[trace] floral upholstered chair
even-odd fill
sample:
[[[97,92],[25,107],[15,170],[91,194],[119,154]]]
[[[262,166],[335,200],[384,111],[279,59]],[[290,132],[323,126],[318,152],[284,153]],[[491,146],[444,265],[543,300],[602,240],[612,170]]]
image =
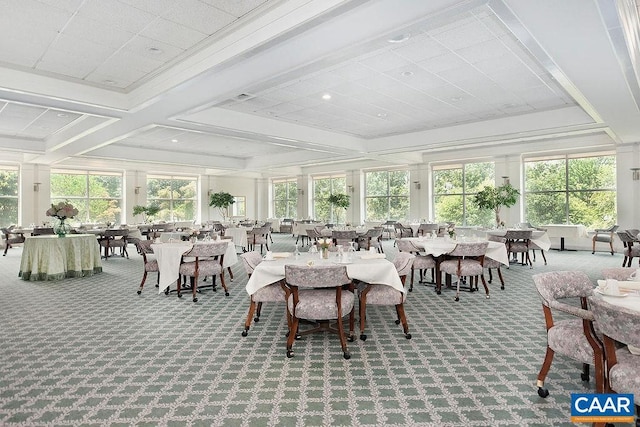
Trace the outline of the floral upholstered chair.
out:
[[[624,248],[624,256],[623,260],[622,267],[630,267],[632,263],[632,259],[635,257],[640,257],[640,242],[638,242],[637,238],[626,231],[621,231],[616,233],[623,244]]]
[[[448,274],[457,276],[456,292],[455,301],[459,301],[460,283],[464,277],[468,282],[470,290],[473,291],[477,289],[477,282],[479,277],[482,281],[486,294],[486,298],[490,297],[488,288],[483,274],[484,266],[484,257],[488,246],[488,242],[469,243],[458,243],[454,249],[447,255],[452,259],[448,259],[440,263],[440,271]]]
[[[212,284],[200,288],[211,287],[213,291],[216,291],[216,276],[220,276],[221,285],[225,291],[225,295],[230,296],[225,282],[223,264],[223,259],[230,241],[223,241],[219,243],[197,243],[193,245],[192,249],[183,255],[183,261],[180,266],[179,271],[179,275],[190,277],[190,283],[194,302],[198,301],[196,295],[198,288],[198,277],[212,276]],[[180,279],[177,280],[177,291],[178,297],[181,297],[181,286]],[[193,261],[187,260],[193,257]]]
[[[135,243],[138,254],[142,255],[143,261],[143,266],[144,270],[143,277],[140,284],[137,294],[140,295],[149,272],[157,272],[157,279],[156,287],[158,286],[159,280],[159,268],[157,260],[149,255],[154,253],[151,246],[154,242],[151,240],[139,240]]]
[[[245,324],[245,328],[242,334],[243,338],[247,336],[251,325],[252,317],[254,322],[258,322],[261,314],[261,310],[263,302],[277,302],[286,303],[286,297],[283,284],[280,282],[276,282],[260,289],[250,296],[250,305]],[[250,277],[256,267],[263,259],[260,253],[253,251],[244,253],[240,255],[247,275]],[[253,317],[255,311],[256,317]]]
[[[382,238],[383,228],[375,228],[369,229],[365,234],[358,236],[358,247],[365,250],[369,250],[372,246],[376,249],[378,253],[384,253],[383,247],[381,242]]]
[[[596,359],[596,354],[593,349],[600,347],[594,337],[593,314],[587,307],[587,298],[593,294],[593,284],[587,275],[580,271],[556,271],[537,274],[532,276],[536,288],[541,298],[547,333],[547,344],[545,358],[537,379],[538,393],[540,397],[546,397],[550,394],[544,386],[544,381],[556,353],[566,356],[583,364],[583,372],[581,377],[583,381],[589,381],[589,365],[593,364],[601,369],[602,362]],[[554,319],[553,313],[557,311],[574,317],[561,320]],[[569,298],[579,298],[580,306],[569,304],[563,301]]]
[[[349,360],[351,356],[348,350],[343,325],[343,317],[349,314],[349,341],[353,341],[354,333],[354,288],[352,280],[348,277],[346,266],[322,265],[315,266],[285,265],[285,277],[286,285],[290,291],[287,306],[291,321],[287,343],[287,357],[293,357],[293,344],[296,337],[319,331],[328,331],[339,335],[344,358]],[[316,327],[303,331],[299,330],[300,318],[316,322]],[[336,320],[337,326],[333,328],[330,322]],[[344,285],[348,285],[348,289],[343,289]]]
[[[528,265],[533,268],[532,262],[530,256],[530,249],[531,251],[530,241],[532,234],[532,230],[507,230],[505,235],[507,251],[509,257],[517,258],[517,254],[521,254],[522,258],[521,265]]]
[[[605,382],[605,393],[614,392],[624,394],[633,394],[636,405],[636,414],[640,415],[639,401],[640,397],[640,312],[632,309],[613,305],[606,301],[600,296],[595,295],[589,298],[589,302],[595,320],[602,335],[604,347],[604,357],[606,361],[606,373],[602,374]],[[636,426],[640,425],[640,418],[636,418]],[[622,347],[616,343],[627,344]]]
[[[432,283],[435,283],[435,274],[436,262],[432,255],[420,255],[420,249],[414,245],[411,240],[403,239],[396,239],[395,244],[397,245],[399,252],[411,253],[415,255],[415,257],[412,264],[409,288],[409,292],[413,292],[414,273],[415,269],[419,271],[419,283],[424,283],[424,278],[426,274],[426,270],[431,270],[432,279]]]
[[[397,317],[396,324],[402,323],[403,329],[406,339],[411,339],[404,309],[404,304],[407,294],[399,291],[390,286],[382,284],[372,284],[361,282],[358,285],[360,328],[360,339],[364,341],[368,336],[364,334],[366,317],[366,310],[368,305],[390,305],[395,306]],[[394,259],[393,263],[396,268],[404,286],[406,277],[412,270],[412,266],[415,256],[407,252],[399,252]]]
[[[127,250],[129,229],[107,229],[99,240],[98,239],[100,246],[104,248],[104,258],[107,259],[114,254],[115,248],[119,248],[121,257],[129,258]]]
[[[602,275],[603,279],[615,279],[621,281],[631,280],[631,276],[636,270],[635,268],[627,267],[615,267],[609,268],[602,269]],[[636,278],[638,279],[633,280],[640,280],[640,278]]]

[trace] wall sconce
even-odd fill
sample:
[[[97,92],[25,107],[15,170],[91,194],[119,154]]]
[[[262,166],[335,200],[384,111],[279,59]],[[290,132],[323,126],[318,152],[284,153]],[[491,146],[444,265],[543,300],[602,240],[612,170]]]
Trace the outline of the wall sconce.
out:
[[[354,187],[351,185],[349,185],[348,184],[347,189],[349,193],[353,193],[354,191]]]
[[[415,181],[413,182],[415,189],[419,190],[420,188],[421,190],[421,183],[419,181]]]
[[[510,184],[510,181],[508,176],[504,176],[500,177],[503,179],[503,184]]]
[[[38,192],[39,190],[39,186],[42,184],[39,182],[35,182],[33,185],[33,190],[34,192]]]
[[[630,169],[632,172],[632,178],[635,182],[636,181],[640,180],[640,168],[632,168]]]
[[[136,188],[135,186],[134,193],[136,194],[140,194],[140,188],[142,187],[137,186]]]
[[[209,198],[212,194],[214,192],[210,189],[208,189],[207,191],[207,195]]]
[[[304,189],[298,189],[297,192],[298,190],[298,195],[304,195]]]

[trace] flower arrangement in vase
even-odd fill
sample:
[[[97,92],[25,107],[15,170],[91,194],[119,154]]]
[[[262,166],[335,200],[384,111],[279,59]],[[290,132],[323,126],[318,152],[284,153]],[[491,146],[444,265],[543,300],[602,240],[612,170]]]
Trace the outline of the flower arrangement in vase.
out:
[[[330,238],[326,238],[322,239],[322,238],[318,240],[318,246],[319,246],[321,250],[322,258],[327,259],[328,259],[329,253],[329,248],[332,244],[332,240]]]
[[[46,212],[46,216],[54,217],[58,219],[58,224],[54,225],[54,230],[58,237],[63,237],[70,232],[70,226],[65,221],[73,218],[78,214],[78,210],[71,204],[67,201],[52,204],[50,208]]]

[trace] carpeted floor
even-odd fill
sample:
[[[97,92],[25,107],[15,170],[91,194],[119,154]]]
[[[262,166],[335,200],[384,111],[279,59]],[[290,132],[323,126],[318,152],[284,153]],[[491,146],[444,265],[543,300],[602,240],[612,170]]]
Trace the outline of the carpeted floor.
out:
[[[344,361],[337,336],[315,334],[295,343],[295,358],[286,359],[284,304],[265,306],[260,322],[253,325],[247,337],[241,337],[249,300],[244,288],[247,279],[240,263],[236,264],[229,297],[206,290],[194,304],[189,297],[158,294],[151,276],[141,296],[136,294],[142,270],[142,261],[132,248],[130,260],[115,257],[103,263],[104,273],[90,277],[48,282],[24,282],[17,277],[22,248],[13,248],[0,262],[0,425],[89,425],[316,426],[364,425],[487,426],[570,426],[570,393],[590,391],[594,385],[580,381],[581,365],[557,356],[546,381],[551,395],[546,400],[537,396],[536,377],[544,356],[545,334],[541,306],[530,275],[551,270],[582,270],[595,280],[602,268],[621,265],[622,256],[603,253],[550,251],[546,267],[539,256],[533,270],[516,264],[505,270],[506,290],[494,281],[489,301],[482,293],[462,293],[460,302],[454,302],[451,289],[437,296],[432,288],[417,283],[405,307],[413,339],[407,341],[395,321],[394,307],[370,307],[368,311],[368,340],[348,343],[353,358]],[[274,234],[276,251],[293,251],[294,241],[290,235]],[[396,253],[391,240],[384,243],[388,259]]]

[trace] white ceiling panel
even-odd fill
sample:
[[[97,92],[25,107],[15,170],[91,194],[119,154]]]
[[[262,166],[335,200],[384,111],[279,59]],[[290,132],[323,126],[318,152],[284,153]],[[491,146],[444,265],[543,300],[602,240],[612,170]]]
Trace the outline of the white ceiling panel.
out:
[[[192,166],[196,158],[218,170],[221,164],[265,164],[255,156],[282,155],[289,167],[293,150],[275,143],[288,140],[294,145],[347,155],[351,147],[374,160],[381,140],[399,151],[419,155],[435,143],[440,147],[457,140],[499,140],[521,128],[539,135],[566,125],[570,133],[600,122],[615,143],[640,140],[640,125],[630,118],[640,114],[633,90],[639,83],[620,70],[627,50],[613,45],[620,40],[608,32],[617,25],[603,26],[603,16],[612,19],[620,2],[543,2],[535,5],[515,0],[468,1],[452,0],[398,2],[394,0],[361,1],[255,0],[6,0],[0,19],[0,92],[9,103],[0,105],[0,137],[31,138],[46,142],[47,152],[29,159],[35,163],[53,164],[92,155],[106,155],[111,147],[152,162],[171,158],[179,165],[183,156]],[[332,159],[302,150],[301,163]]]

